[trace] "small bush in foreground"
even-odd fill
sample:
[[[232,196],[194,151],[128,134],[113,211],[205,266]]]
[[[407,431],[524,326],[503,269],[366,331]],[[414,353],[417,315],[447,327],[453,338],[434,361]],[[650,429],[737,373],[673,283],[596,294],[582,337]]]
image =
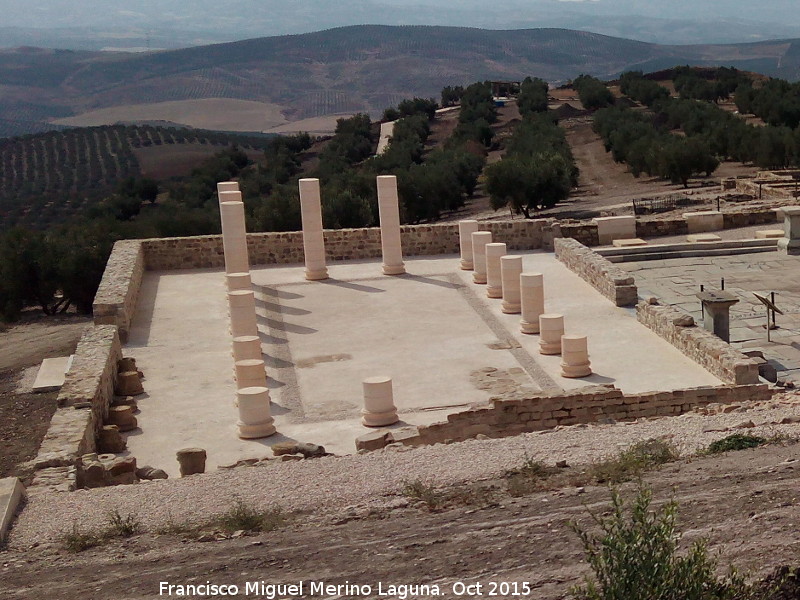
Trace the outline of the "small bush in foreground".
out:
[[[507,488],[509,494],[514,497],[518,497],[531,493],[540,489],[544,480],[545,480],[559,471],[557,467],[548,466],[542,461],[534,459],[526,454],[523,464],[517,468],[506,472]]]
[[[71,552],[77,553],[102,544],[104,540],[103,536],[93,533],[80,530],[76,522],[74,523],[72,531],[63,535],[63,542],[65,549]]]
[[[708,453],[715,454],[730,451],[742,450],[757,447],[767,443],[767,439],[762,437],[744,434],[734,434],[715,441],[710,444],[708,448]]]
[[[287,516],[280,507],[275,508],[265,511],[260,511],[248,505],[240,498],[236,498],[229,510],[217,517],[215,523],[224,530],[230,532],[240,531],[253,532],[268,532],[276,529],[286,522]]]
[[[652,492],[647,488],[640,488],[636,497],[627,507],[618,492],[612,491],[612,510],[609,516],[592,515],[593,520],[600,529],[599,533],[592,533],[573,523],[571,527],[580,536],[586,558],[595,576],[584,585],[574,588],[571,592],[580,600],[743,600],[757,598],[743,579],[733,571],[727,577],[719,578],[715,573],[717,563],[709,554],[704,541],[695,541],[686,552],[678,554],[681,537],[676,531],[677,502],[671,501],[659,510],[651,510]]]
[[[129,514],[123,517],[119,511],[116,509],[109,513],[106,537],[130,537],[140,532],[142,528],[141,522],[138,519],[135,514]]]

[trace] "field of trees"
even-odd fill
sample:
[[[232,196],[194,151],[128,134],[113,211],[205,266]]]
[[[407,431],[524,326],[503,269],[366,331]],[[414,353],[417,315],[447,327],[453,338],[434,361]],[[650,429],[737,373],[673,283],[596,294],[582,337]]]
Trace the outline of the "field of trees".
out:
[[[268,138],[226,134],[206,131],[148,126],[127,126],[117,125],[55,131],[0,140],[0,230],[19,225],[40,229],[44,229],[78,214],[111,193],[118,184],[127,178],[141,176],[139,163],[134,150],[181,144],[187,144],[223,148],[233,143],[245,148],[262,149],[268,145]]]

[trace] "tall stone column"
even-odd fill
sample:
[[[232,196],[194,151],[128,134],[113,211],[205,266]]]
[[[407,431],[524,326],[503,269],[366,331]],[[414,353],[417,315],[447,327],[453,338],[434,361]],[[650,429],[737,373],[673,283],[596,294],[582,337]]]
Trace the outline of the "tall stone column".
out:
[[[305,278],[312,281],[328,279],[328,273],[326,265],[319,179],[299,179],[299,187],[303,235],[303,241],[305,261]]]
[[[242,336],[258,336],[257,320],[256,315],[254,291],[248,290],[237,290],[228,293],[228,300],[231,323],[231,333],[234,338]]]
[[[239,414],[238,429],[240,438],[251,439],[267,437],[276,433],[273,417],[271,415],[269,390],[265,387],[250,387],[237,390],[237,403]]]
[[[222,196],[220,194],[224,192],[240,192],[239,183],[234,181],[228,181],[224,182],[218,182],[217,185],[218,198],[220,203],[224,201]]]
[[[544,314],[540,315],[540,353],[544,355],[557,355],[562,353],[561,342],[564,333],[564,318],[562,314]]]
[[[473,263],[472,233],[479,231],[479,225],[477,220],[463,220],[459,222],[459,239],[461,260],[460,267],[463,270],[473,270]]]
[[[226,202],[220,204],[222,230],[224,254],[226,273],[249,273],[249,262],[246,236],[244,206],[243,202]]]
[[[507,248],[505,243],[491,243],[486,245],[486,264],[487,296],[490,298],[502,298],[501,257],[507,254]]]
[[[399,420],[393,398],[392,378],[388,377],[372,377],[366,379],[362,382],[364,399],[364,407],[362,411],[362,424],[371,427],[380,427],[393,424]]]
[[[514,255],[501,256],[501,268],[502,296],[503,300],[501,308],[502,312],[508,314],[517,314],[521,312],[521,292],[520,279],[522,272],[522,257]]]
[[[403,260],[400,226],[399,205],[396,176],[383,175],[377,177],[377,186],[383,260],[383,273],[387,275],[400,275],[406,272]]]
[[[521,305],[522,317],[520,323],[521,332],[527,334],[536,334],[540,332],[539,321],[539,317],[543,314],[545,309],[543,275],[539,273],[522,273],[520,276],[521,300]]]
[[[489,231],[479,231],[472,233],[473,269],[473,282],[477,284],[487,284],[486,261],[486,246],[492,242],[492,233]]]

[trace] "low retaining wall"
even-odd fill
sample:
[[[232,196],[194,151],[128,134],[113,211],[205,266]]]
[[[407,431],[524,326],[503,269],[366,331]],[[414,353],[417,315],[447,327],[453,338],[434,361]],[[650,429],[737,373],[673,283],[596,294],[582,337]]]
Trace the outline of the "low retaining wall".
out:
[[[740,385],[758,384],[759,380],[758,365],[749,358],[712,333],[700,327],[682,327],[674,324],[674,320],[680,317],[685,317],[685,314],[669,306],[652,305],[644,301],[635,306],[638,320],[674,346],[684,354],[726,383]]]
[[[141,240],[146,268],[150,270],[217,268],[225,266],[221,235]],[[247,240],[250,265],[302,264],[304,260],[302,232],[248,233]],[[454,254],[459,252],[458,222],[441,224],[402,226],[401,231],[403,254],[407,256]],[[480,223],[481,229],[491,231],[495,240],[507,243],[510,249],[529,250],[551,246],[555,234],[552,220],[539,219],[490,222]],[[326,259],[333,261],[379,258],[381,254],[380,228],[324,230]]]
[[[505,437],[562,426],[605,421],[628,421],[643,417],[674,416],[714,403],[726,404],[748,401],[764,401],[772,398],[772,392],[767,385],[748,385],[744,386],[702,387],[664,392],[649,392],[624,396],[621,390],[603,386],[583,388],[563,395],[494,399],[487,405],[449,415],[447,422],[439,422],[427,426],[411,427],[398,430],[379,430],[356,440],[357,449],[375,450],[395,442],[411,445],[422,445],[469,439],[481,434],[491,437]]]
[[[75,463],[84,454],[96,451],[96,438],[108,414],[109,405],[113,399],[118,360],[122,357],[121,345],[116,326],[112,325],[89,326],[78,343],[72,365],[57,400],[58,406],[36,457],[31,463],[36,472],[31,491],[41,487],[54,488],[60,491],[71,491],[74,487]]]
[[[569,268],[589,283],[618,306],[635,306],[638,300],[638,293],[634,280],[631,275],[575,240],[567,238],[555,239],[554,245],[556,257]]]
[[[115,243],[107,264],[93,304],[94,324],[99,325],[116,325],[123,344],[127,339],[145,267],[144,253],[141,240],[123,240]]]

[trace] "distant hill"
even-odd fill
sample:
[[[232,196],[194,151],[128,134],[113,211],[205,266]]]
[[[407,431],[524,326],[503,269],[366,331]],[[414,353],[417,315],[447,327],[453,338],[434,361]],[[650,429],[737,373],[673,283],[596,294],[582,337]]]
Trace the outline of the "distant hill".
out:
[[[533,74],[552,82],[562,82],[584,72],[608,79],[627,69],[653,71],[681,64],[730,66],[791,79],[800,78],[800,39],[727,45],[664,46],[560,28],[504,31],[445,27],[355,26],[299,35],[273,37],[169,51],[138,54],[117,54],[20,48],[0,52],[0,118],[15,125],[15,134],[27,123],[34,128],[61,118],[79,124],[74,117],[99,109],[212,98],[225,98],[264,103],[264,111],[276,111],[289,121],[334,114],[364,111],[376,114],[401,99],[414,96],[437,96],[443,86],[489,79],[514,80]],[[185,124],[173,111],[168,116],[148,115],[148,120],[164,119]]]

